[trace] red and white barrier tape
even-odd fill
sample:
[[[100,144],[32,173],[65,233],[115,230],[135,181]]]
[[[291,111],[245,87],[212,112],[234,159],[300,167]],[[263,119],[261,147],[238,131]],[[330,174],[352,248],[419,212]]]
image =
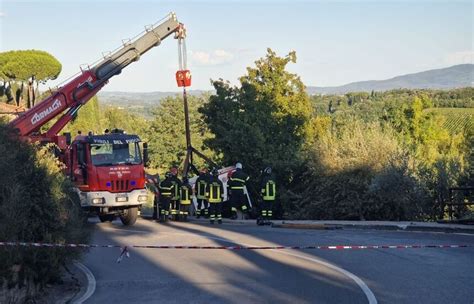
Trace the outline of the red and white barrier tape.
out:
[[[120,248],[121,252],[117,262],[120,263],[124,257],[129,257],[129,248],[169,249],[203,249],[239,250],[274,250],[293,249],[302,250],[306,249],[327,250],[352,250],[375,249],[411,249],[434,248],[467,248],[474,247],[474,245],[460,244],[450,244],[446,245],[436,244],[396,245],[325,245],[321,246],[317,245],[295,246],[197,246],[175,245],[131,245],[127,246],[113,245],[85,244],[66,244],[46,243],[24,242],[0,242],[0,247],[14,246],[31,247],[48,247],[71,248]]]
[[[450,244],[446,245],[434,244],[416,244],[414,245],[327,245],[285,246],[212,246],[166,245],[127,245],[128,248],[140,248],[163,249],[213,249],[236,250],[266,250],[270,249],[274,250],[285,249],[308,249],[331,250],[363,249],[409,249],[432,248],[463,248],[474,247],[474,245],[460,244]],[[25,242],[0,242],[0,246],[44,247],[80,248],[122,248],[125,246],[117,245],[82,244],[70,244]]]

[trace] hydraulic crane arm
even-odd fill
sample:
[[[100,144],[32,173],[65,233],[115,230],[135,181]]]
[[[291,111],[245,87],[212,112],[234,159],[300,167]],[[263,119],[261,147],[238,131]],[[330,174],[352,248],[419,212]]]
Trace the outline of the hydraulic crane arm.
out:
[[[90,68],[82,71],[80,75],[74,78],[56,91],[50,96],[11,122],[10,126],[19,130],[20,136],[24,137],[31,136],[39,131],[40,127],[60,115],[62,115],[45,134],[32,136],[40,140],[50,140],[60,132],[68,122],[72,120],[81,106],[88,102],[108,81],[112,77],[121,73],[122,69],[126,67],[133,62],[139,60],[140,56],[152,48],[159,45],[163,39],[174,33],[179,32],[184,26],[177,21],[176,14],[172,13],[160,23],[150,27],[139,37],[123,44],[121,48],[109,55],[104,57],[101,61]]]

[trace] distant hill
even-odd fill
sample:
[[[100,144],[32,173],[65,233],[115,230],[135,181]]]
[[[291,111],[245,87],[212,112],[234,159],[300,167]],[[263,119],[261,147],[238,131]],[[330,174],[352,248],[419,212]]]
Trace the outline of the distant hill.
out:
[[[182,96],[182,92],[112,92],[102,91],[97,94],[102,105],[119,107],[132,107],[136,106],[143,107],[157,106],[161,99],[168,97],[177,95]],[[202,90],[189,90],[186,94],[195,96],[200,95],[207,92]]]
[[[125,109],[130,113],[139,115],[147,119],[152,119],[152,109],[160,104],[160,100],[167,97],[182,96],[182,92],[111,92],[103,91],[98,93],[99,100],[101,105],[107,107],[115,107]],[[186,92],[190,96],[197,96],[208,92],[209,91],[197,90],[190,90]]]
[[[473,86],[474,82],[474,64],[463,64],[446,68],[430,70],[418,73],[404,75],[385,80],[375,80],[356,82],[350,83],[342,86],[332,87],[320,87],[308,86],[306,91],[310,94],[344,94],[350,92],[373,91],[383,91],[402,88],[411,89],[451,89],[455,88]],[[182,92],[111,92],[103,91],[98,93],[101,105],[126,108],[133,112],[140,113],[147,112],[152,107],[157,106],[162,98],[178,95],[181,96]],[[213,93],[213,91],[195,90],[190,90],[187,95],[200,95],[204,93]]]
[[[474,64],[462,64],[440,69],[435,69],[417,73],[404,75],[384,80],[374,80],[355,82],[340,86],[330,87],[322,87],[308,86],[307,90],[309,94],[344,94],[350,92],[360,92],[383,91],[402,88],[411,89],[448,89],[472,86],[474,85]]]

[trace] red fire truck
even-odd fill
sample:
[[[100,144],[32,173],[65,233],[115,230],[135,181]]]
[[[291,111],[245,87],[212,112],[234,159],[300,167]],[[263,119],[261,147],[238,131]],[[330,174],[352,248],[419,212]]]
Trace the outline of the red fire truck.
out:
[[[77,114],[79,109],[85,104],[114,76],[120,74],[123,69],[140,58],[140,56],[152,48],[160,44],[162,40],[173,34],[181,43],[185,36],[184,24],[179,23],[175,14],[171,13],[159,22],[146,28],[144,32],[134,39],[127,41],[117,50],[106,56],[96,64],[81,71],[78,75],[53,92],[42,101],[10,122],[10,126],[17,129],[21,138],[31,142],[54,143],[57,148],[57,155],[67,167],[66,173],[75,184],[84,209],[97,214],[101,221],[109,221],[118,215],[124,225],[134,225],[138,210],[147,199],[144,165],[147,160],[147,148],[137,135],[129,135],[119,129],[104,135],[80,135],[71,140],[70,134],[57,135]],[[188,71],[180,71],[176,74],[187,77],[191,77]],[[46,131],[40,128],[50,121],[51,125]]]

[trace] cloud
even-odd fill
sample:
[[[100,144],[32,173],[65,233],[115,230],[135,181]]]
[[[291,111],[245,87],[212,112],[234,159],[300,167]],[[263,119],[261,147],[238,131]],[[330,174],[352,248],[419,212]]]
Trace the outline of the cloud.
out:
[[[212,66],[219,65],[231,62],[235,57],[233,53],[220,49],[210,51],[190,51],[191,59],[192,63],[196,65],[205,66]]]
[[[467,64],[467,63],[474,64],[474,51],[473,51],[467,50],[469,51],[462,51],[454,52],[449,54],[445,57],[445,61],[448,65]]]
[[[0,18],[6,17],[6,14],[4,12],[0,11]]]

